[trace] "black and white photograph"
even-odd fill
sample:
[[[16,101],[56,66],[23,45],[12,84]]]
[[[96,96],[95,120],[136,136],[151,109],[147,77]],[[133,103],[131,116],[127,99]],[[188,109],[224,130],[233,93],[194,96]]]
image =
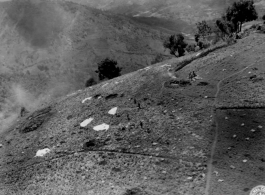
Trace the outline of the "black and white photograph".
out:
[[[0,0],[0,195],[265,195],[265,0]]]

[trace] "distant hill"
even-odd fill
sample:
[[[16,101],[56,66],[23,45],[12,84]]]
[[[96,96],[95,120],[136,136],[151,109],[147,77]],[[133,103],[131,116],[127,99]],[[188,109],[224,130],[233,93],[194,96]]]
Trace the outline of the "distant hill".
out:
[[[174,22],[179,25],[179,30],[182,31],[189,32],[193,29],[193,25],[197,22],[203,20],[211,20],[215,18],[220,16],[220,14],[227,5],[233,1],[219,0],[167,0],[163,1],[157,0],[132,0],[128,1],[120,0],[111,0],[113,1],[105,0],[70,0],[72,1],[88,5],[99,9],[106,10],[110,10],[116,13],[123,14],[134,17],[141,18],[149,18],[153,20],[153,18],[161,19],[162,18]]]
[[[217,18],[221,16],[221,15],[227,7],[237,0],[166,0],[160,1],[162,0],[70,0],[76,2],[87,5],[103,10],[109,10],[115,13],[122,14],[135,18],[137,21],[150,24],[158,28],[172,30],[180,32],[189,33],[194,33],[194,25],[198,22],[204,20],[212,20]],[[258,10],[264,10],[265,2],[264,0],[255,0]]]

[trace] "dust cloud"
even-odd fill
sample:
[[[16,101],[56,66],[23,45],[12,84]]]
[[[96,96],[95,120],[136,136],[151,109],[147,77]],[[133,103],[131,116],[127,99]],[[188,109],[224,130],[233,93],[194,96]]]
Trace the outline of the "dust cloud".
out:
[[[57,1],[49,0],[13,0],[8,3],[5,12],[7,15],[7,21],[12,24],[16,30],[25,42],[30,45],[33,50],[41,50],[45,60],[46,51],[41,49],[49,49],[56,39],[59,39],[65,27],[70,22],[62,6]],[[41,108],[45,104],[50,102],[69,93],[73,90],[73,86],[69,83],[57,81],[50,79],[41,84],[46,90],[38,89],[31,89],[35,91],[29,91],[27,86],[16,83],[8,84],[9,88],[6,97],[1,97],[0,108],[0,133],[5,131],[21,117],[21,109],[25,108],[29,113]]]
[[[58,37],[63,28],[63,15],[59,5],[55,1],[45,0],[12,0],[9,5],[6,12],[11,21],[16,25],[18,31],[23,38],[29,43],[33,46],[40,48],[46,47],[51,44],[52,41]]]
[[[1,123],[0,129],[0,133],[4,131],[12,125],[20,116],[20,112],[22,107],[24,107],[29,112],[34,110],[38,107],[42,100],[39,98],[35,97],[25,89],[21,86],[17,84],[13,84],[11,87],[9,92],[10,96],[4,100],[5,101],[1,104],[0,119],[0,125]]]
[[[21,111],[23,107],[28,113],[29,113],[33,112],[39,109],[48,103],[49,103],[57,98],[62,97],[62,96],[68,94],[70,90],[71,92],[73,89],[66,83],[52,83],[54,84],[50,84],[50,85],[46,91],[38,95],[32,93],[19,84],[12,84],[12,85],[9,92],[10,95],[1,103],[0,104],[0,133],[4,132],[16,122],[21,116]]]

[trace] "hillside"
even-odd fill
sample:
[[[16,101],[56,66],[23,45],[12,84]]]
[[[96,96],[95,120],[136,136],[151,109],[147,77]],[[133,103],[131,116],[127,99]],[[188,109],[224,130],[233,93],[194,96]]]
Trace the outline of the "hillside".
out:
[[[11,2],[0,3],[0,75],[1,79],[0,102],[0,122],[8,117],[10,112],[23,106],[32,111],[38,105],[75,90],[84,88],[86,80],[92,77],[97,80],[97,75],[95,71],[99,62],[107,57],[114,59],[122,69],[122,74],[128,73],[145,67],[151,64],[158,54],[162,55],[166,58],[171,58],[164,50],[162,44],[164,37],[168,35],[167,33],[136,22],[124,16],[118,16],[112,13],[102,11],[82,5],[63,1],[23,1],[15,0]]]
[[[46,194],[97,195],[101,194],[126,195],[132,194],[139,195],[147,194],[154,195],[248,195],[252,187],[265,183],[264,113],[265,71],[264,64],[265,34],[254,34],[240,40],[236,44],[207,53],[200,53],[182,58],[169,60],[73,93],[35,112],[29,114],[19,120],[7,131],[0,136],[0,194]],[[198,76],[190,83],[177,84],[182,79],[186,79],[191,71],[195,71]]]

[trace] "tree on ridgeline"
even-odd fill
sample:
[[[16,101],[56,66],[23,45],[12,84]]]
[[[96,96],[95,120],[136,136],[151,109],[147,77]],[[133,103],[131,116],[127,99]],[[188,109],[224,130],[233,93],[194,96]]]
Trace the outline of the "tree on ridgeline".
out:
[[[195,40],[200,49],[202,49],[206,48],[210,45],[208,39],[207,39],[213,32],[213,31],[209,24],[204,20],[203,21],[196,23],[197,31],[195,35]]]
[[[178,57],[184,56],[185,52],[185,49],[187,45],[184,40],[184,36],[181,34],[174,34],[176,35],[172,35],[165,40],[163,46],[164,44],[164,47],[170,50],[170,54],[175,56]],[[178,56],[177,54],[178,52]]]
[[[107,58],[99,63],[98,64],[98,70],[95,71],[97,74],[98,72],[99,80],[104,80],[105,78],[110,79],[112,79],[116,77],[121,76],[121,72],[122,68],[118,67],[116,61],[108,58]]]
[[[224,20],[231,23],[233,26],[232,30],[233,30],[234,33],[238,33],[241,32],[242,28],[242,24],[246,22],[255,20],[259,17],[255,8],[254,1],[252,0],[241,0],[236,2],[235,2],[227,9],[225,14],[223,17]]]

